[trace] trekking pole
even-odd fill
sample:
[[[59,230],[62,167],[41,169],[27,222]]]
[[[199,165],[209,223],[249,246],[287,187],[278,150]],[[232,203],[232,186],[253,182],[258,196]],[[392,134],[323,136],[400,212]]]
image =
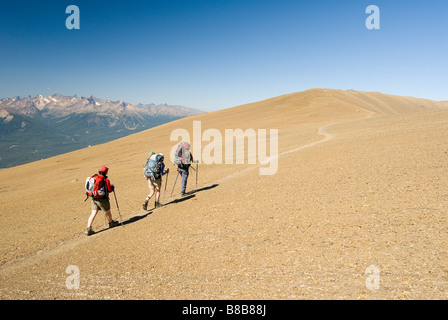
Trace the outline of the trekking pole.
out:
[[[114,195],[118,211],[120,219],[120,223],[123,227],[122,219],[118,203],[115,191],[114,192],[113,191]]]
[[[163,203],[165,204],[166,192],[168,177],[169,171],[166,175],[166,180],[165,184],[164,193]]]
[[[170,197],[171,197],[174,191],[175,186],[179,175],[179,171],[178,171],[175,181],[175,182],[173,186],[172,193],[171,191]]]
[[[198,161],[196,164],[196,188],[195,192],[197,192],[198,177]]]

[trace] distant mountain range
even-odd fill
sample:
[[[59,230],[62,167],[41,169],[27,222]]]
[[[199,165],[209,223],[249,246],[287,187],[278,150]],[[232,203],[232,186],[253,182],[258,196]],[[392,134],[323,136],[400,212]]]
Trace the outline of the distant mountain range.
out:
[[[162,104],[141,104],[133,105],[120,100],[115,101],[100,99],[93,96],[86,97],[70,96],[64,96],[60,94],[44,97],[43,95],[0,99],[0,168],[10,167],[68,152],[93,145],[110,141],[178,119],[203,113],[202,111],[181,106]]]

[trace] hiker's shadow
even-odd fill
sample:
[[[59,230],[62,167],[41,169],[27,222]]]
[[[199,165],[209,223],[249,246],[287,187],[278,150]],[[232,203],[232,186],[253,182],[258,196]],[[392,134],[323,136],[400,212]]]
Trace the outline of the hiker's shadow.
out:
[[[185,196],[177,199],[175,199],[171,201],[164,204],[164,206],[166,206],[170,204],[179,203],[193,198],[196,196],[193,194],[189,194]]]
[[[208,186],[195,190],[191,191],[186,193],[186,195],[180,198],[172,200],[172,201],[165,203],[164,207],[170,204],[178,203],[194,198],[196,193],[203,191],[209,190],[214,188],[218,186],[220,184],[215,184]]]
[[[215,184],[208,186],[200,188],[201,189],[194,190],[188,193],[188,195],[193,195],[199,192],[209,190],[214,188],[220,185],[218,184]]]
[[[218,184],[214,184],[209,186],[208,186],[195,190],[191,191],[186,194],[186,196],[176,199],[173,200],[164,204],[164,207],[169,205],[172,204],[180,203],[191,199],[194,198],[196,193],[212,189],[218,186]],[[155,211],[159,209],[153,208],[143,214],[135,216],[133,216],[126,220],[122,222],[123,227],[124,226],[133,223],[145,218],[150,215]],[[102,232],[110,229],[112,228],[105,228],[97,231],[95,234],[101,233]],[[117,226],[115,227],[120,227],[121,225],[121,224]],[[163,211],[163,207],[158,210],[162,209]]]
[[[95,234],[99,234],[100,233],[114,228],[118,228],[140,220],[147,217],[149,215],[153,213],[154,209],[152,209],[150,210],[144,214],[136,216],[131,217],[118,225],[114,227],[110,228],[111,227],[104,227],[101,229],[97,231],[95,231]]]
[[[123,225],[127,225],[128,224],[133,223],[140,220],[145,218],[153,213],[154,211],[159,210],[163,210],[163,207],[167,207],[166,206],[171,204],[178,203],[188,200],[195,197],[195,195],[194,194],[190,194],[186,196],[181,198],[172,200],[172,201],[165,203],[162,208],[153,208],[149,210],[145,213],[141,215],[131,217],[125,221],[123,221]]]
[[[151,209],[144,214],[136,216],[131,217],[128,219],[124,221],[123,220],[123,225],[126,225],[140,220],[147,217],[148,216],[154,212],[154,209]]]
[[[145,218],[153,213],[154,211],[163,209],[163,207],[165,207],[170,204],[179,203],[190,199],[196,196],[194,195],[190,195],[177,199],[175,199],[171,201],[164,204],[162,208],[153,208],[149,210],[145,213],[144,214],[131,217],[125,221],[123,221],[123,225],[125,225],[136,222],[140,220]]]

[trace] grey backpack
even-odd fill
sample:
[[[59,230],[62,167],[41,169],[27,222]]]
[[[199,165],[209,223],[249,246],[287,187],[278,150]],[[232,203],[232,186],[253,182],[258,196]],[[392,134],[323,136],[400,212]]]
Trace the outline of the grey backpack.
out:
[[[186,142],[182,142],[179,144],[174,156],[174,163],[178,165],[181,164],[190,164],[190,155],[191,157],[190,148],[190,144]]]

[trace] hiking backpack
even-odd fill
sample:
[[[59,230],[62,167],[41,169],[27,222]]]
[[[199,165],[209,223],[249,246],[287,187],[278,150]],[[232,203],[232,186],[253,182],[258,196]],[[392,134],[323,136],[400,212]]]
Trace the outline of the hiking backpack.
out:
[[[178,165],[181,164],[190,164],[190,144],[186,142],[181,142],[178,146],[178,147],[175,153],[174,159],[174,163]]]
[[[108,192],[106,184],[106,180],[102,175],[101,177],[97,174],[94,175],[86,178],[85,186],[85,190],[87,197],[100,198],[107,198]]]
[[[164,157],[160,154],[156,154],[152,152],[151,152],[147,160],[146,164],[144,168],[144,174],[147,178],[152,177],[156,179],[159,179],[162,175],[162,166]]]

